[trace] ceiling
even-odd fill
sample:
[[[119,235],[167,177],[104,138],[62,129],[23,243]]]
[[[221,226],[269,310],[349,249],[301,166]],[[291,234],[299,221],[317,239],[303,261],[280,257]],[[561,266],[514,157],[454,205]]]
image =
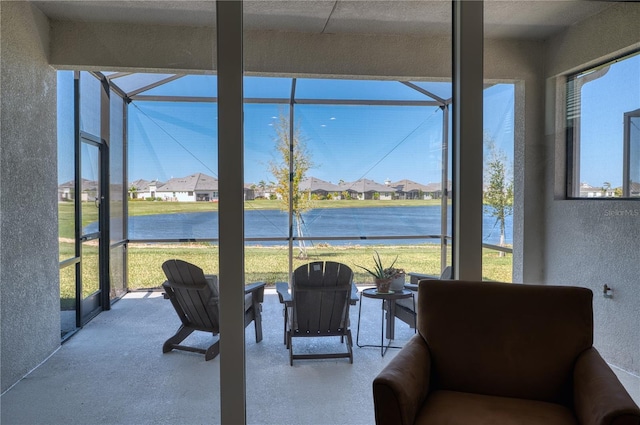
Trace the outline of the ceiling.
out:
[[[427,1],[377,0],[300,0],[296,1],[244,0],[244,25],[246,30],[266,30],[333,34],[338,33],[425,35],[451,34],[451,2],[446,0]],[[215,26],[215,1],[160,0],[152,1],[66,1],[32,1],[45,15],[54,20],[70,21],[200,26]],[[485,37],[493,38],[546,39],[610,6],[611,1],[557,0],[485,0]]]

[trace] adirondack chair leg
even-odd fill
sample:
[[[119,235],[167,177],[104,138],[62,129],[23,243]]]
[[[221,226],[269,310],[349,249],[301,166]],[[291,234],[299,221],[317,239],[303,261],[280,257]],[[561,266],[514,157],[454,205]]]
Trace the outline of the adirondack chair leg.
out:
[[[219,345],[219,339],[207,349],[205,353],[205,361],[208,361],[215,358],[219,353],[220,352]]]
[[[262,341],[263,337],[262,328],[261,305],[254,305],[254,315],[255,313],[254,321],[255,331],[256,343],[258,343]]]
[[[185,327],[184,325],[181,325],[175,335],[166,340],[163,346],[163,353],[166,353],[177,347],[178,345],[192,333],[194,332],[194,329]]]
[[[349,330],[347,330],[347,346],[349,355],[350,363],[353,364],[353,351],[352,347],[353,345],[351,331]]]
[[[285,304],[284,308],[283,313],[284,311],[284,329],[283,333],[284,337],[284,343],[287,347],[288,349],[287,340],[287,334],[288,314],[288,308]]]
[[[293,352],[292,341],[290,332],[288,332],[287,335],[287,347],[289,350],[290,366],[293,366]]]

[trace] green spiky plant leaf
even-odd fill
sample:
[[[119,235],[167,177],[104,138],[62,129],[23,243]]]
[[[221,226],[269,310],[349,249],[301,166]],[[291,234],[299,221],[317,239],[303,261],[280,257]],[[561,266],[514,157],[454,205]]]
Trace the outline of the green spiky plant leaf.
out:
[[[378,252],[374,250],[375,254],[373,257],[374,261],[374,265],[373,269],[358,265],[356,265],[371,274],[375,279],[385,279],[392,278],[395,273],[395,269],[393,267],[398,259],[397,255],[396,257],[389,267],[384,267],[380,256]],[[394,270],[394,272],[390,273],[391,270]]]

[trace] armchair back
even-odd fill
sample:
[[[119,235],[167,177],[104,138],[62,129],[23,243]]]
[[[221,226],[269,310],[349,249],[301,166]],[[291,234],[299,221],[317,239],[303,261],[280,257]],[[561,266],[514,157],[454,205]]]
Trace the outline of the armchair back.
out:
[[[585,288],[560,286],[430,280],[420,282],[418,300],[420,307],[418,330],[428,344],[432,362],[431,388],[544,401],[571,405],[573,369],[579,354],[591,347],[593,342],[592,292]]]

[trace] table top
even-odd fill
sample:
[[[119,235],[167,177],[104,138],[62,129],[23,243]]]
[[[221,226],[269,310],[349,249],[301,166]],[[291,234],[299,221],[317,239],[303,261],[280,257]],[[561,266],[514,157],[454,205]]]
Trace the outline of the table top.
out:
[[[376,288],[368,288],[363,290],[362,291],[362,295],[365,297],[377,299],[387,299],[385,300],[394,299],[400,299],[412,297],[414,293],[411,291],[406,289],[398,290],[391,290],[386,293],[379,293]]]

